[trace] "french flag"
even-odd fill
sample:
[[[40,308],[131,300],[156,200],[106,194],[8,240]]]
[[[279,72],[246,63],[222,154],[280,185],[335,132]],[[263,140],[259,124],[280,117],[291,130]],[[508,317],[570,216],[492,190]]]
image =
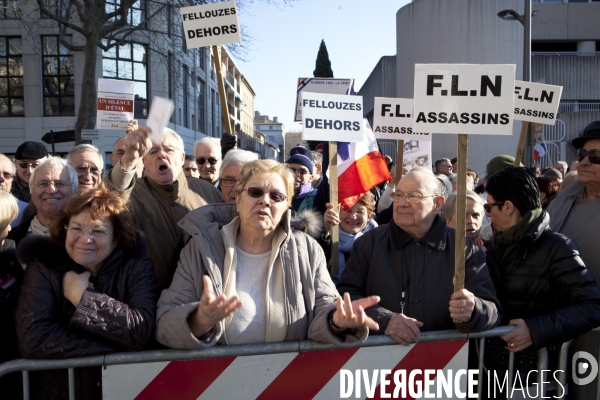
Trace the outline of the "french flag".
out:
[[[535,162],[540,162],[541,158],[545,155],[547,151],[545,143],[541,142],[541,143],[536,144],[534,148],[535,152],[534,156]]]
[[[363,118],[363,141],[354,143],[338,142],[338,198],[344,209],[349,209],[354,206],[363,195],[377,185],[381,183],[392,179],[385,160],[380,152],[374,135],[367,119]]]

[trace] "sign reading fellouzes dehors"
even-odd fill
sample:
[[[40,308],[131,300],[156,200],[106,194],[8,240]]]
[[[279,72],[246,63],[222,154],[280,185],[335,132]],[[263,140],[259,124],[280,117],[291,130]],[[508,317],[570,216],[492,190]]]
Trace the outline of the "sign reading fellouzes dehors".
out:
[[[297,91],[295,121],[302,121],[302,105],[300,100],[303,92],[338,94],[339,95],[350,95],[353,85],[354,79],[322,78],[298,78]]]
[[[413,99],[374,97],[373,130],[374,134],[377,139],[412,140],[423,141],[431,141],[431,134],[426,132],[419,133],[413,130]]]
[[[301,97],[302,110],[303,136],[304,140],[355,142],[363,141],[363,109],[362,96],[339,95],[318,93],[304,92]]]
[[[449,134],[512,135],[513,129],[513,96],[515,84],[515,64],[415,64],[413,130],[418,131]]]
[[[103,129],[124,130],[127,125],[134,117],[134,81],[104,79],[100,78],[98,82],[97,109],[97,118],[96,129]]]
[[[562,90],[562,86],[558,86],[522,81],[515,81],[514,102],[514,119],[549,125],[555,125]]]
[[[186,7],[181,8],[180,11],[182,16],[184,32],[187,48],[195,48],[232,43],[241,42],[241,36],[237,9],[235,0],[226,2],[219,2],[202,5]]]

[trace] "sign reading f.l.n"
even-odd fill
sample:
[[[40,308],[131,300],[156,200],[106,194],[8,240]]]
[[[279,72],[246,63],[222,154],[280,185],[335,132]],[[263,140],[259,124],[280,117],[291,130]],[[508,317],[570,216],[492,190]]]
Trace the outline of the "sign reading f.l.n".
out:
[[[512,135],[514,78],[516,65],[480,64],[415,64],[413,131],[456,134]]]
[[[185,7],[180,9],[182,17],[186,44],[188,48],[194,48],[239,42],[241,41],[240,29],[237,9],[235,0],[227,2],[218,2],[197,6]]]
[[[562,90],[562,86],[558,86],[522,81],[515,81],[514,102],[514,119],[550,125],[555,125]]]

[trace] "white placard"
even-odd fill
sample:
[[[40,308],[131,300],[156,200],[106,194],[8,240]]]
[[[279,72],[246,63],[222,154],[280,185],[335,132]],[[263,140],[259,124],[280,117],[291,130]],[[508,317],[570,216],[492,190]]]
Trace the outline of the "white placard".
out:
[[[562,90],[562,86],[558,86],[522,81],[515,81],[514,104],[514,119],[550,125],[555,125]]]
[[[414,119],[413,130],[434,133],[491,135],[513,135],[513,102],[515,65],[511,64],[416,64],[415,69],[414,96]]]
[[[134,117],[134,81],[105,79],[101,78],[98,81],[97,114],[97,118],[96,129],[103,129],[124,130],[127,125]]]
[[[319,78],[298,78],[296,105],[296,112],[294,121],[302,121],[302,104],[300,103],[301,93],[305,92],[320,93],[325,93],[343,95],[349,95],[353,86],[354,79]]]
[[[418,140],[420,141],[412,140],[405,140],[404,145],[404,150],[403,154],[404,164],[409,171],[417,166],[431,168],[432,166],[431,141]]]
[[[363,117],[362,96],[355,96],[339,95],[305,92],[302,96],[301,100],[303,109],[303,140],[356,142],[362,141],[363,137],[362,125],[363,123]]]
[[[203,5],[180,8],[182,17],[187,49],[231,43],[241,42],[240,28],[238,18],[238,14],[235,1],[219,2]]]
[[[163,129],[166,127],[174,109],[174,104],[171,99],[154,96],[152,102],[148,115],[146,125],[152,130],[150,137],[153,143],[161,144],[163,139]]]
[[[373,122],[373,130],[374,134],[377,139],[412,140],[431,140],[431,135],[428,133],[417,133],[413,131],[413,99],[375,97],[374,101]]]
[[[81,139],[84,140],[99,140],[99,131],[97,130],[86,130],[82,129],[81,132]]]

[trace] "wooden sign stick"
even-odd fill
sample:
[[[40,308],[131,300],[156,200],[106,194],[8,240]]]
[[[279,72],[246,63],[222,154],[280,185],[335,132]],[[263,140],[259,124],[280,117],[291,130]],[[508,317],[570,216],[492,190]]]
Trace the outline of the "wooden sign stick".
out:
[[[397,143],[396,173],[396,177],[394,181],[395,186],[396,185],[402,177],[403,171],[403,167],[404,161],[403,163],[404,144],[404,140],[398,140]]]
[[[330,158],[329,165],[330,201],[336,208],[338,205],[338,183],[337,160],[337,142],[329,142],[329,154]],[[331,275],[337,275],[339,271],[339,225],[334,225],[331,230]],[[340,213],[342,209],[337,209],[338,213]]]
[[[468,135],[464,134],[458,134],[458,161],[456,210],[457,220],[455,234],[455,279],[454,292],[464,288],[465,272],[465,257],[466,235],[466,178],[467,166],[468,144]],[[455,324],[463,321],[454,320]]]
[[[521,159],[523,154],[529,123],[528,121],[522,121],[522,123],[519,140],[514,164],[515,167],[519,167],[521,163]]]
[[[221,51],[220,46],[212,46],[212,50],[215,66],[217,83],[219,88],[220,100],[224,126],[226,131],[228,135],[233,135],[230,115],[226,97],[226,92],[223,75],[221,69],[222,65],[221,60]]]

